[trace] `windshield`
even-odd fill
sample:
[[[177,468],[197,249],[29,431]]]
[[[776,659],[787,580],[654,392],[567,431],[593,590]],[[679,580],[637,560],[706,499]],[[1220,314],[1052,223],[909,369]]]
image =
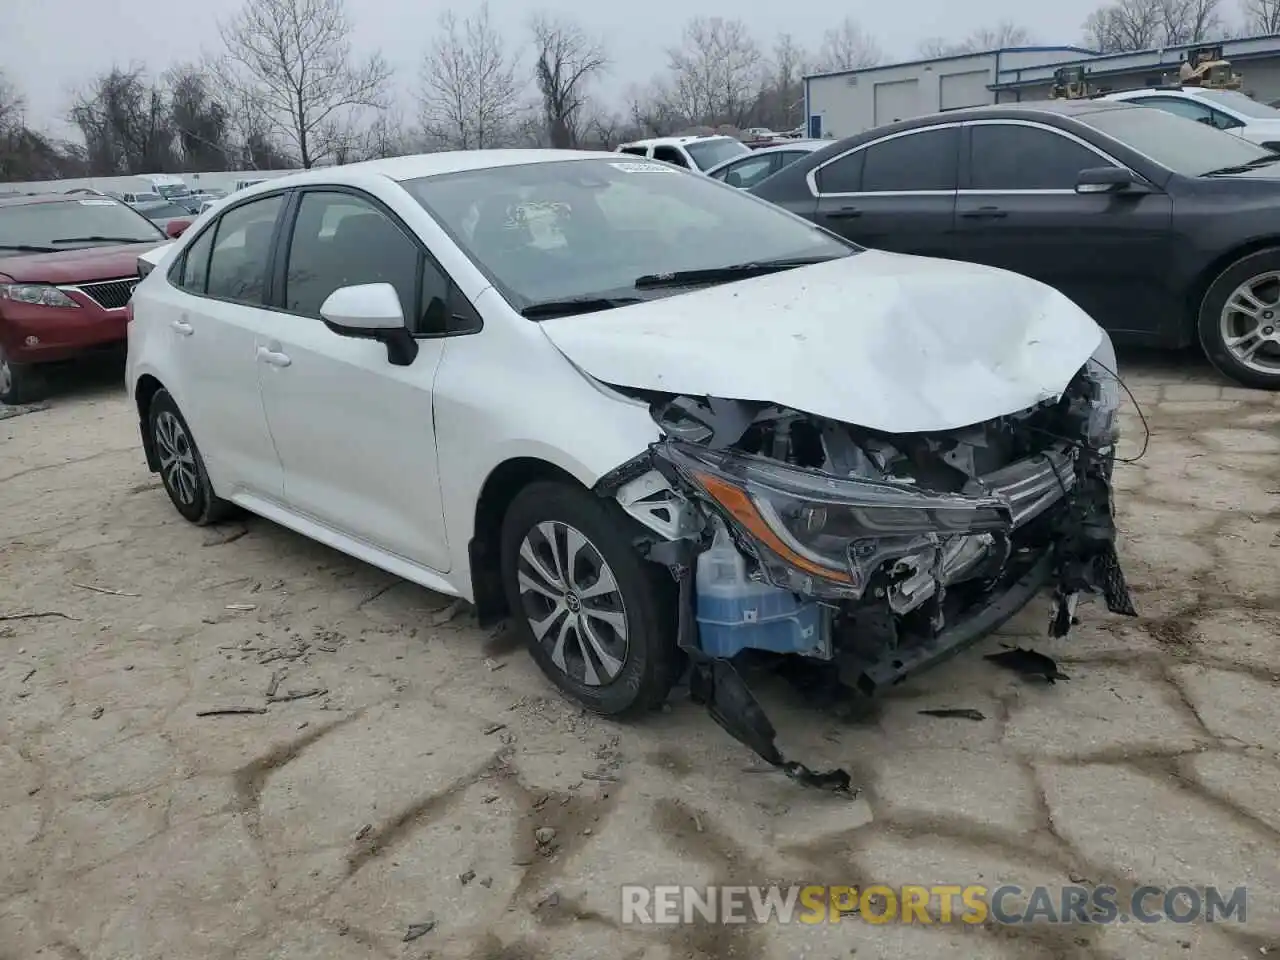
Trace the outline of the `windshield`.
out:
[[[1189,177],[1200,176],[1210,171],[1250,163],[1255,160],[1276,157],[1274,152],[1211,126],[1157,109],[1145,107],[1111,109],[1078,115],[1080,121],[1109,136],[1171,171]]]
[[[163,202],[157,203],[140,204],[135,207],[136,211],[151,220],[164,220],[190,216],[191,212],[187,207],[174,203]]]
[[[1237,114],[1253,119],[1266,119],[1273,120],[1280,119],[1280,110],[1256,100],[1237,90],[1203,89],[1197,92],[1197,98],[1217,103]]]
[[[636,281],[641,278],[783,259],[834,259],[857,251],[855,247],[774,206],[712,180],[651,161],[617,157],[612,159],[560,161],[483,169],[409,180],[401,184],[445,229],[518,311],[531,304],[585,297],[636,296]],[[646,291],[646,297],[668,295],[679,290]]]
[[[45,246],[57,249],[71,249],[95,245],[106,241],[78,240],[74,238],[105,237],[115,243],[150,242],[166,239],[160,230],[127,206],[106,198],[41,202],[0,208],[0,245],[8,246],[19,245]]]
[[[190,195],[190,189],[183,184],[176,185],[158,185],[154,188],[163,198],[168,199],[183,197]]]
[[[685,148],[699,168],[704,171],[734,157],[750,153],[751,149],[737,140],[728,137],[685,144]]]

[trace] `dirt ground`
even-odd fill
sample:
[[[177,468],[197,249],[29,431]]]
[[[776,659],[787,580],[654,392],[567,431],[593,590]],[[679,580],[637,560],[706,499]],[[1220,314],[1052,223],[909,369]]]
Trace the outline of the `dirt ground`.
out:
[[[861,790],[855,799],[803,788],[760,764],[676,691],[668,710],[626,727],[587,716],[563,701],[502,633],[483,632],[439,597],[257,519],[204,530],[183,523],[143,464],[134,417],[114,373],[65,387],[48,409],[0,421],[0,614],[57,614],[0,621],[0,956],[106,960],[402,958],[629,960],[834,958],[1245,958],[1280,950],[1280,395],[1231,388],[1189,358],[1134,358],[1122,369],[1153,429],[1145,459],[1117,470],[1125,562],[1142,619],[1126,620],[1082,604],[1082,625],[1065,641],[1046,638],[1046,607],[1035,604],[996,638],[887,695],[868,716],[843,721],[779,683],[759,688],[786,752],[815,766],[845,766]],[[620,884],[971,883],[1249,886],[1245,923],[1019,927],[874,924],[622,926]],[[1055,655],[1070,680],[1039,686],[985,662],[981,656],[1015,641]],[[974,708],[986,719],[935,719],[920,709]],[[1142,428],[1129,408],[1125,454],[1133,454]],[[256,707],[255,714],[200,716],[202,709]],[[411,924],[435,927],[405,943]]]

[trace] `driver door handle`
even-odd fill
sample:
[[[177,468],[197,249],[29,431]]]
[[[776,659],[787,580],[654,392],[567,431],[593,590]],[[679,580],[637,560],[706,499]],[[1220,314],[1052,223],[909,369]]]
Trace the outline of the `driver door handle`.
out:
[[[862,211],[858,208],[851,206],[845,206],[829,212],[825,215],[829,219],[850,219],[862,217]]]
[[[184,336],[190,336],[195,332],[193,326],[184,319],[171,320],[171,327],[180,334]]]
[[[961,213],[961,217],[969,219],[997,219],[1007,217],[1007,212],[995,206],[985,206],[974,210],[966,211]]]
[[[281,368],[290,366],[291,360],[286,354],[270,350],[263,346],[257,347],[257,356],[259,360],[273,366]]]

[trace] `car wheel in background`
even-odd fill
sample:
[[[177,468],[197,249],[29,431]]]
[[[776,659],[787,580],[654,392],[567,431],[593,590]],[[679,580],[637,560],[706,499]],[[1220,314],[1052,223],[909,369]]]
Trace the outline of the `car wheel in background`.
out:
[[[174,506],[185,519],[198,525],[210,524],[226,518],[233,510],[232,505],[214,495],[204,463],[187,424],[172,397],[166,390],[161,389],[152,397],[147,418],[149,436],[159,463],[162,482]]]
[[[1270,248],[1246,256],[1232,264],[1211,285],[1202,303],[1198,320],[1198,334],[1202,347],[1213,364],[1227,376],[1248,387],[1280,391],[1280,248]]]
[[[506,512],[501,535],[501,574],[513,622],[540,668],[562,691],[590,710],[608,716],[634,715],[660,706],[676,679],[683,660],[675,644],[675,583],[666,569],[643,559],[633,545],[633,522],[613,503],[567,483],[538,482],[520,491]]]
[[[42,399],[45,389],[44,379],[33,365],[11,362],[0,345],[0,403],[16,405],[34,402]]]

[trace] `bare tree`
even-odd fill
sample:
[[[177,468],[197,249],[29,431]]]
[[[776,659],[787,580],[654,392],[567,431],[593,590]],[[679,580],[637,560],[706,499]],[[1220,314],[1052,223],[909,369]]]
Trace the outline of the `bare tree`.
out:
[[[1223,37],[1226,30],[1219,9],[1221,0],[1161,0],[1160,7],[1164,29],[1163,44],[1174,45],[1200,42]]]
[[[349,127],[348,119],[368,108],[382,109],[392,71],[378,52],[359,62],[353,60],[349,38],[351,29],[342,0],[248,0],[238,15],[219,27],[226,50],[217,70],[224,86],[257,103],[265,129],[293,149],[304,169],[329,158],[341,145],[330,138]]]
[[[757,119],[762,125],[777,129],[790,129],[796,125],[803,102],[803,87],[802,78],[810,63],[808,53],[797,44],[792,35],[783,32],[775,40],[754,110]]]
[[[607,61],[601,43],[588,37],[579,25],[538,14],[531,23],[536,52],[534,69],[536,84],[541,95],[543,116],[551,146],[560,149],[576,146],[580,137],[580,115],[586,99],[586,89],[592,78],[606,67]]]
[[[208,76],[199,67],[184,64],[170,71],[167,78],[173,127],[182,156],[183,168],[189,171],[216,171],[225,169],[228,163],[229,145],[228,141],[229,125],[228,109],[213,94]]]
[[[862,69],[880,64],[884,55],[874,39],[866,33],[852,17],[845,17],[840,24],[825,30],[818,55],[817,69],[823,72],[831,72]]]
[[[1280,34],[1280,0],[1242,0],[1241,8],[1245,21],[1245,28],[1249,34]]]
[[[923,57],[943,57],[960,55],[1027,45],[1032,42],[1030,33],[1026,28],[1011,21],[1002,21],[994,26],[977,28],[961,41],[951,42],[935,37],[924,40],[917,47]]]
[[[503,38],[491,22],[487,3],[481,6],[476,14],[459,21],[451,11],[440,17],[438,34],[421,66],[419,98],[422,131],[438,146],[459,149],[484,149],[502,145],[510,135],[520,109],[520,86],[516,80],[516,59],[508,54]]]
[[[753,106],[761,77],[762,57],[759,49],[742,19],[695,17],[684,28],[681,46],[668,50],[668,64],[672,76],[671,109],[693,123],[744,125]]]
[[[141,67],[128,70],[114,69],[94,79],[75,101],[68,117],[79,129],[84,139],[92,174],[117,175],[173,171],[179,167],[175,149],[175,136],[170,105],[164,89],[148,80]]]
[[[660,80],[655,79],[646,87],[631,86],[626,94],[630,123],[639,137],[669,135],[686,123],[687,118],[681,115],[675,105],[674,95],[667,85]]]
[[[1219,10],[1221,0],[1116,0],[1091,12],[1084,25],[1086,44],[1102,52],[1136,51],[1171,45],[1203,42],[1222,38],[1227,31]],[[1249,2],[1275,3],[1275,0],[1245,0]]]

